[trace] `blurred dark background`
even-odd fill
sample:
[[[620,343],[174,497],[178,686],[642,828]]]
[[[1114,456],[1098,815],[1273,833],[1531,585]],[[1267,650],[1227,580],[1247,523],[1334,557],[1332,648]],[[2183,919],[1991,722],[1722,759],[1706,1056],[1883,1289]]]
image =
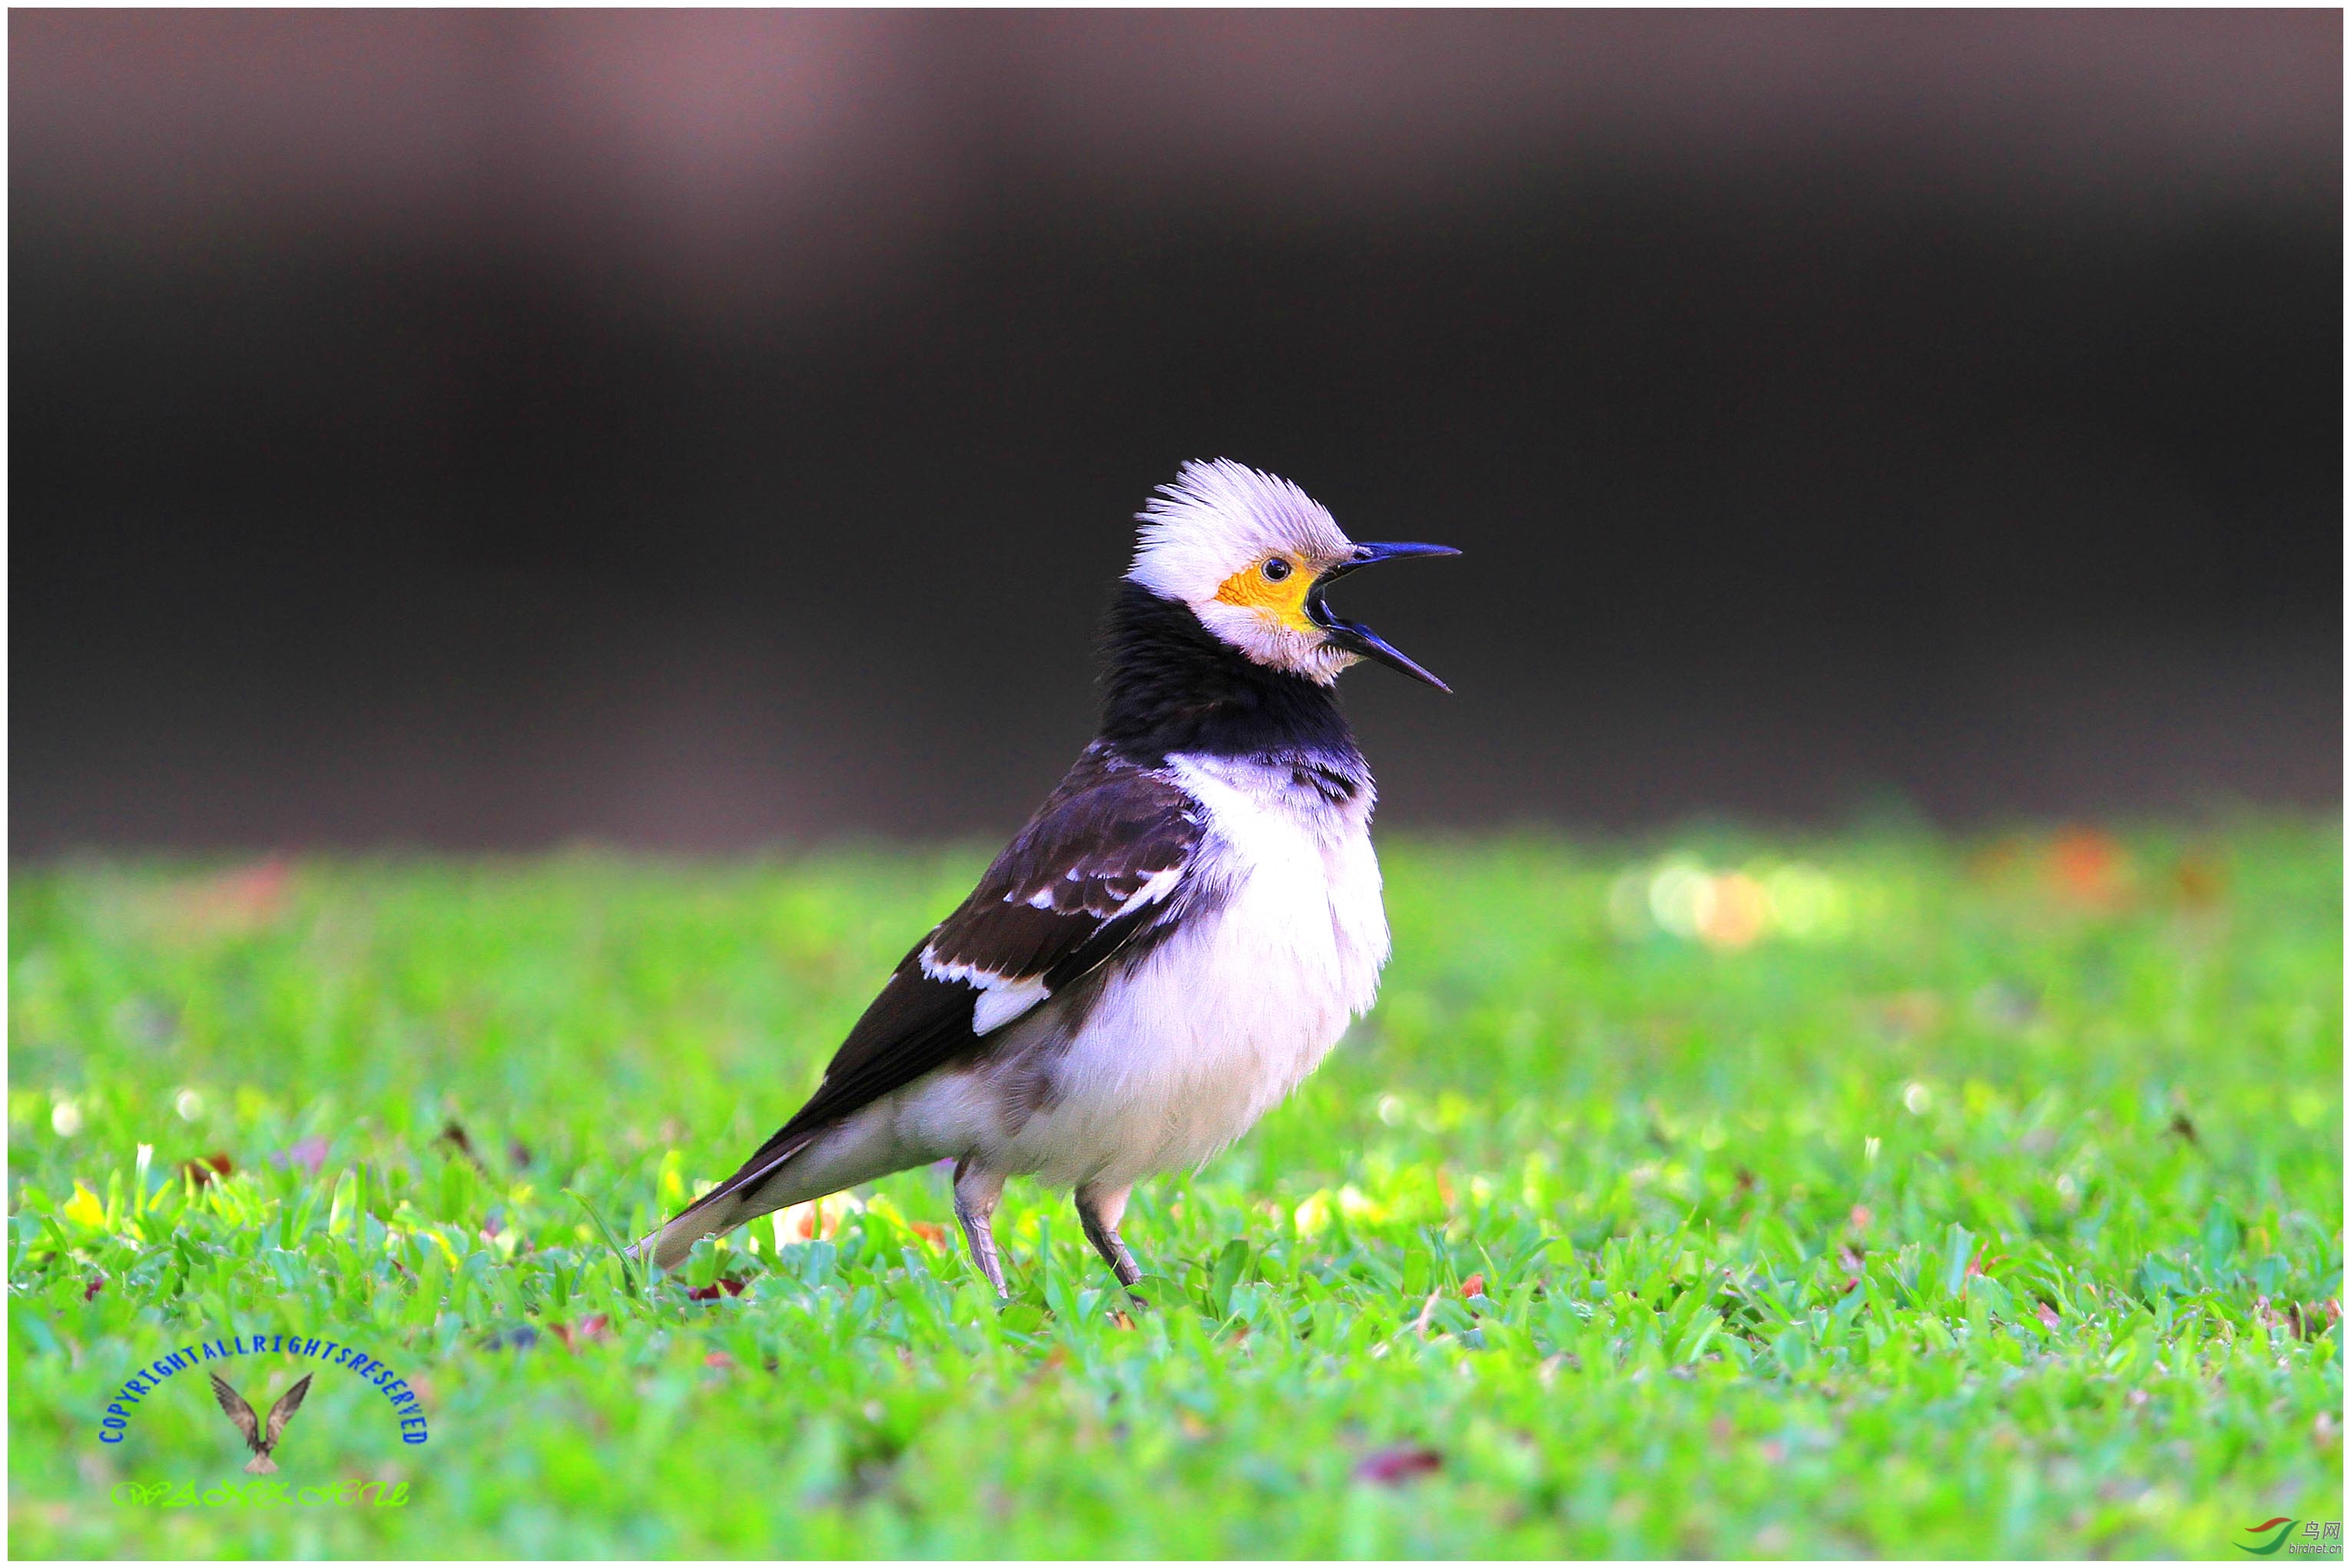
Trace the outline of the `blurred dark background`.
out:
[[[2342,21],[2339,13],[220,13],[13,11],[9,23],[11,846],[534,845],[586,838],[696,850],[869,831],[926,836],[1011,829],[1090,733],[1090,641],[1144,495],[1185,457],[1228,455],[1298,478],[1359,536],[1456,542],[1463,560],[1361,578],[1343,602],[1455,683],[1450,700],[1369,668],[1345,687],[1394,822],[1642,826],[1701,810],[1828,823],[1896,801],[1945,821],[2340,801],[2342,762]]]

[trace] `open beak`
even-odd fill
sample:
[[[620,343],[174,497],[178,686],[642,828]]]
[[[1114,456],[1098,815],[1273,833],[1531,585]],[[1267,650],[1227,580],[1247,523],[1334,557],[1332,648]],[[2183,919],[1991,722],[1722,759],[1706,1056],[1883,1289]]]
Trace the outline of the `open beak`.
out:
[[[1439,678],[1386,642],[1368,627],[1338,617],[1328,605],[1324,596],[1331,582],[1363,567],[1386,560],[1416,557],[1456,556],[1461,552],[1450,547],[1418,543],[1358,543],[1350,558],[1322,572],[1306,594],[1305,607],[1309,619],[1327,632],[1330,642],[1343,649],[1377,661],[1449,694],[1450,688]]]

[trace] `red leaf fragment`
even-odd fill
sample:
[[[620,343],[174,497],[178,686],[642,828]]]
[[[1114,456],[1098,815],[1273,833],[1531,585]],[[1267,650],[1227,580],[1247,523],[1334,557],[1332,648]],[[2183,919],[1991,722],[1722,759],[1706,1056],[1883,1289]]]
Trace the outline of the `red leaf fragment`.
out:
[[[550,1325],[550,1331],[567,1348],[575,1350],[583,1343],[600,1343],[610,1338],[610,1320],[608,1314],[597,1313],[588,1317],[576,1326],[560,1323]]]
[[[93,1300],[102,1290],[106,1283],[106,1277],[101,1274],[92,1277],[88,1282],[84,1291],[85,1302]]]
[[[1461,1294],[1465,1300],[1486,1295],[1486,1283],[1481,1271],[1471,1275],[1461,1286]]]
[[[2060,1327],[2061,1318],[2058,1311],[2052,1303],[2045,1301],[2036,1301],[2034,1309],[2035,1314],[2045,1327],[2053,1331]]]
[[[293,864],[283,855],[272,855],[240,867],[180,884],[171,894],[172,910],[182,930],[199,935],[234,935],[251,931],[274,922],[286,907]]]
[[[2048,846],[2043,873],[2046,884],[2063,900],[2089,908],[2112,908],[2123,902],[2128,893],[2133,869],[2128,852],[2114,837],[2095,828],[2079,827],[2062,834]]]
[[[271,1156],[271,1163],[281,1166],[297,1166],[312,1176],[318,1176],[324,1166],[329,1151],[328,1140],[316,1136],[297,1141],[289,1149]]]
[[[1353,1479],[1374,1485],[1392,1487],[1400,1486],[1438,1471],[1444,1463],[1439,1451],[1421,1444],[1407,1443],[1386,1446],[1364,1456],[1353,1468]]]

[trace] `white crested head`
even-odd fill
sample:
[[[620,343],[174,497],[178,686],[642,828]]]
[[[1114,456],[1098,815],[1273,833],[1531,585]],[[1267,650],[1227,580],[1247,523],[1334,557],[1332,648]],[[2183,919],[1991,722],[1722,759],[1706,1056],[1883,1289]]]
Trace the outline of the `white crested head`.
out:
[[[1352,559],[1356,548],[1323,507],[1286,479],[1223,458],[1185,464],[1174,483],[1160,486],[1140,514],[1137,550],[1126,577],[1161,597],[1187,605],[1207,630],[1253,661],[1328,685],[1360,656],[1337,646],[1306,612],[1307,592],[1325,571]]]

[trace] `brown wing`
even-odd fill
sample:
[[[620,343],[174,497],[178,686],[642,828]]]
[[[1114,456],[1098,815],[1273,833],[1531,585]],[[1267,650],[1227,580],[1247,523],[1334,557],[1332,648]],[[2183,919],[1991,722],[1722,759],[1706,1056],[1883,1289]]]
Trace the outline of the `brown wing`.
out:
[[[961,904],[906,956],[841,1046],[812,1098],[729,1178],[678,1218],[758,1185],[824,1127],[952,1060],[985,1049],[985,1038],[1150,934],[1165,929],[1194,901],[1193,865],[1202,832],[1201,810],[1179,786],[1098,746],[1090,747]]]
[[[266,1448],[274,1449],[287,1422],[295,1412],[300,1407],[311,1381],[311,1375],[306,1375],[273,1405],[268,1416],[266,1437]]]
[[[255,1413],[244,1398],[216,1373],[210,1379],[216,1402],[237,1427],[250,1449],[256,1454],[265,1452]]]

